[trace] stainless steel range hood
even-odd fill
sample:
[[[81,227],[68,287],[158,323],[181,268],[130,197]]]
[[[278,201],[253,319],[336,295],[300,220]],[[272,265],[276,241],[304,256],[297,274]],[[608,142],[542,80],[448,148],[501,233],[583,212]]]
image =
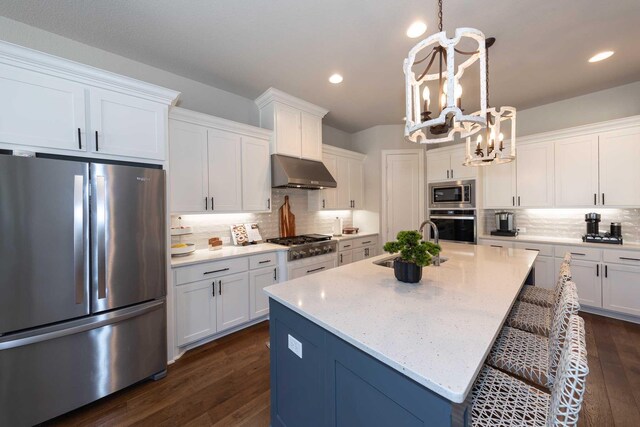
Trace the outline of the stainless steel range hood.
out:
[[[276,154],[271,154],[271,160],[272,182],[272,188],[295,188],[312,189],[335,188],[337,185],[335,180],[322,162],[292,157]]]

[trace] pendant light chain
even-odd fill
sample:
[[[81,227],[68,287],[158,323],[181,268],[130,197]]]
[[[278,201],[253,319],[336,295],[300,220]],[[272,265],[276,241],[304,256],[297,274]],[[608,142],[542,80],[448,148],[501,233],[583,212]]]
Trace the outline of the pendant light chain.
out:
[[[439,10],[438,14],[439,22],[439,31],[441,32],[443,29],[443,0],[438,0],[438,4]]]

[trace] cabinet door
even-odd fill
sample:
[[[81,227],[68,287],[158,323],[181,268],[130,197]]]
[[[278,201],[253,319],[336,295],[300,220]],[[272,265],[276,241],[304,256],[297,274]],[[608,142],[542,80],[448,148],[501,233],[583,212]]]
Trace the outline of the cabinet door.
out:
[[[606,271],[603,280],[603,286],[602,290],[603,300],[603,308],[620,312],[631,314],[636,316],[640,316],[640,267],[611,264],[605,264]]]
[[[449,151],[443,152],[431,152],[427,151],[426,158],[427,156],[427,182],[446,180],[450,178],[451,161],[450,160],[451,156]]]
[[[249,277],[247,273],[240,273],[234,275],[224,276],[218,280],[217,313],[217,324],[219,332],[249,321]]]
[[[337,200],[337,189],[335,188],[320,190],[320,195],[321,199],[320,204],[320,208],[325,209],[335,209],[338,207]],[[337,180],[337,157],[332,154],[323,153],[323,162],[326,167],[331,174],[333,178]]]
[[[579,300],[581,305],[595,307],[602,307],[602,282],[601,277],[603,274],[602,267],[599,263],[593,262],[576,260],[574,259],[571,263],[572,282],[575,282],[578,292]],[[558,277],[562,259],[556,257],[555,262],[555,277]]]
[[[341,156],[337,156],[336,163],[337,166],[335,178],[337,183],[336,192],[336,209],[349,209],[351,205],[350,190],[350,186],[349,159]]]
[[[170,204],[172,213],[205,212],[205,200],[208,196],[207,132],[206,128],[188,123],[171,120],[169,124],[169,132],[170,136],[169,149],[171,162],[170,175]]]
[[[301,115],[299,110],[280,103],[275,103],[275,131],[276,153],[295,157],[301,157]]]
[[[365,249],[367,248],[355,248],[357,249],[353,249],[352,263],[353,262],[355,262],[360,261],[365,259]]]
[[[266,211],[271,209],[271,171],[270,166],[269,141],[250,137],[242,136],[242,206],[244,211]]]
[[[193,342],[216,333],[216,297],[214,297],[216,280],[204,280],[184,285],[176,286],[176,292],[177,344],[180,346]]]
[[[375,247],[371,246],[363,248],[364,250],[364,259],[366,259],[372,257],[376,255],[376,251]]]
[[[640,192],[634,189],[640,179],[640,132],[640,128],[608,132],[599,135],[599,159],[601,204],[605,206],[623,206],[636,207],[640,206]]]
[[[536,259],[534,267],[535,267],[535,286],[537,286],[548,289],[555,289],[555,270],[554,259],[551,257],[540,256],[540,254]]]
[[[545,143],[536,143],[517,148],[517,196],[516,205],[522,207],[549,207],[553,206],[554,161],[553,144]]]
[[[223,212],[228,211],[237,212],[242,210],[242,198],[241,139],[239,135],[227,132],[214,130],[208,130],[209,200],[209,209],[215,212]]]
[[[273,267],[271,268],[266,268],[250,271],[249,275],[250,291],[250,319],[254,319],[269,314],[269,303],[267,295],[262,291],[266,287],[277,283],[277,267]]]
[[[353,262],[353,251],[351,250],[347,250],[345,251],[340,251],[339,255],[338,256],[338,264],[341,265],[345,265],[350,263]]]
[[[77,151],[86,151],[88,144],[85,115],[85,88],[80,84],[30,71],[0,64],[0,92],[4,101],[0,105],[0,143],[5,143]]]
[[[468,179],[476,179],[478,171],[478,167],[464,166],[463,164],[465,160],[466,154],[464,149],[458,149],[450,153],[450,178],[457,180]]]
[[[361,161],[354,159],[348,159],[349,169],[349,191],[350,199],[352,202],[351,207],[357,209],[364,209],[364,194],[363,165]]]
[[[166,126],[168,107],[162,104],[114,92],[93,88],[90,90],[91,122],[93,149],[97,152],[106,154],[148,159],[165,160]]]
[[[301,112],[301,158],[322,161],[322,118],[305,112]]]
[[[482,168],[482,173],[484,173],[484,204],[486,209],[505,208],[511,208],[516,206],[516,185],[517,179],[516,174],[517,160],[507,163],[492,165]]]
[[[560,207],[582,207],[598,205],[598,135],[589,135],[579,137],[568,138],[554,142],[555,158],[555,206]]]

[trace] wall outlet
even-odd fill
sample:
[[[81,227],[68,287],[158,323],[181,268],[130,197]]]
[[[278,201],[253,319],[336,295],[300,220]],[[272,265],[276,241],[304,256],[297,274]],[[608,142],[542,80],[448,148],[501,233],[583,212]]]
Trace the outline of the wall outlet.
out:
[[[521,227],[517,228],[518,233],[523,234],[527,233],[526,232],[526,228],[524,227]]]
[[[300,358],[302,358],[302,343],[290,335],[288,333],[288,346],[289,350],[290,350]]]

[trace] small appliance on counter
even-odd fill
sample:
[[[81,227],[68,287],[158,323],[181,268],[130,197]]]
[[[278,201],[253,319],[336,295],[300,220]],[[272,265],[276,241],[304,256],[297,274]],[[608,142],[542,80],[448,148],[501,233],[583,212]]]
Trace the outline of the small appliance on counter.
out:
[[[336,217],[333,223],[333,233],[332,231],[333,236],[342,236],[343,230],[343,219],[338,217]]]
[[[510,212],[502,211],[500,212],[495,212],[496,230],[491,231],[490,235],[501,236],[515,237],[518,233],[514,226],[514,213]]]
[[[601,215],[597,213],[590,213],[585,214],[586,230],[586,234],[581,238],[585,242],[594,243],[623,244],[621,225],[619,222],[612,222],[610,225],[610,231],[603,234],[599,233],[599,224],[601,221]]]

